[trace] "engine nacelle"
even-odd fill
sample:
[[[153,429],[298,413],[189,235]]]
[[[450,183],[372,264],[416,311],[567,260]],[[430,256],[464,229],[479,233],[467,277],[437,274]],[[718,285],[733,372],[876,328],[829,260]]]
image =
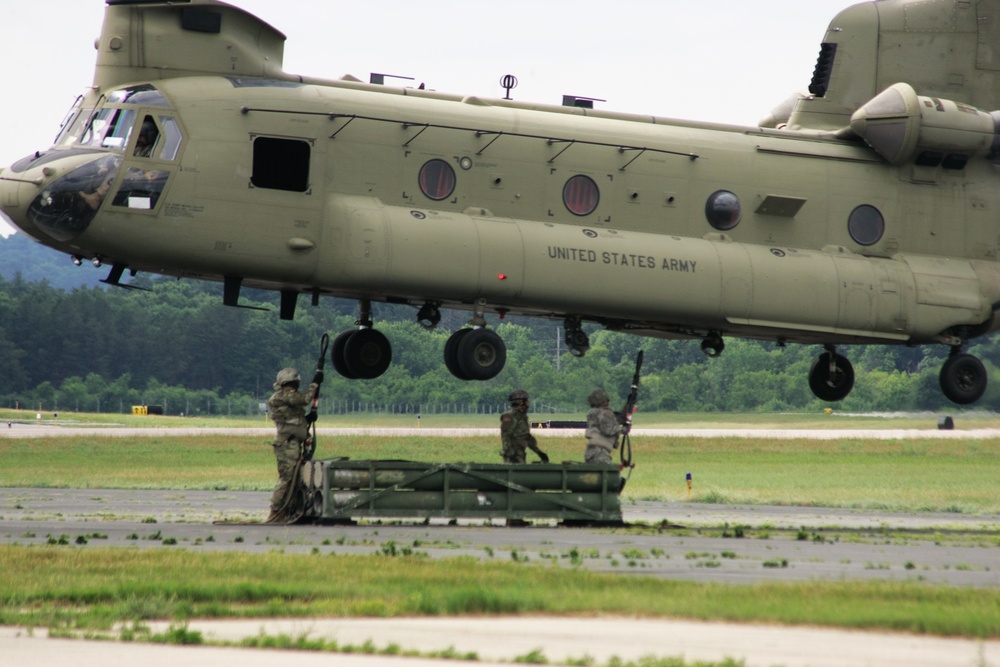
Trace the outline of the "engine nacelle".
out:
[[[850,128],[893,165],[901,165],[912,161],[921,166],[962,169],[973,156],[987,156],[1000,152],[1000,111],[988,112],[954,101],[918,95],[911,85],[904,83],[895,83],[852,114]]]

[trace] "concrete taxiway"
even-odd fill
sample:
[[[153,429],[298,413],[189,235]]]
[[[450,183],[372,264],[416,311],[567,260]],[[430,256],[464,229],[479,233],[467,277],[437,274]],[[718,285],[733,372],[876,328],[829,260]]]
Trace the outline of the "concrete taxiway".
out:
[[[521,560],[611,572],[707,582],[750,583],[764,581],[871,579],[909,580],[961,586],[1000,586],[1000,548],[995,537],[1000,531],[1000,515],[910,514],[854,510],[765,506],[736,506],[638,501],[624,503],[625,528],[568,528],[541,521],[524,528],[509,528],[500,522],[464,521],[452,526],[445,520],[364,522],[351,526],[310,524],[289,526],[262,525],[270,499],[267,492],[0,488],[0,543],[45,544],[54,540],[96,546],[162,548],[167,544],[208,551],[270,551],[369,554],[396,547],[411,547],[430,557],[470,556],[483,560],[510,560],[515,552]]]
[[[750,583],[764,581],[874,579],[923,581],[956,586],[1000,586],[999,516],[915,515],[821,508],[761,507],[642,502],[627,504],[623,512],[630,528],[567,528],[541,523],[519,529],[501,525],[387,522],[344,526],[311,525],[273,526],[254,524],[266,514],[267,492],[0,489],[0,543],[33,544],[63,543],[73,549],[108,547],[304,553],[377,553],[407,547],[431,557],[468,556],[509,561],[515,553],[530,566],[582,567],[623,576],[639,575],[709,582]],[[748,667],[1000,665],[1000,642],[835,630],[665,620],[534,618],[499,618],[369,619],[263,619],[240,621],[192,621],[187,627],[210,641],[236,642],[259,635],[320,638],[358,646],[370,641],[379,650],[391,645],[425,654],[436,651],[476,652],[484,667],[510,662],[536,651],[554,663],[591,658],[601,665],[614,656],[632,660],[650,655],[698,660],[743,659]],[[209,663],[217,667],[327,664],[332,656],[297,652],[210,647],[188,647],[45,639],[45,632],[0,627],[0,652],[5,664],[102,666],[109,661],[141,662],[148,666]],[[442,660],[337,654],[336,661],[345,667],[442,666]],[[153,632],[166,631],[168,624],[152,624]]]
[[[700,661],[743,660],[746,667],[974,667],[1000,664],[1000,641],[959,639],[824,629],[663,620],[530,617],[474,618],[436,618],[251,620],[239,621],[198,621],[187,624],[188,631],[201,633],[206,641],[239,642],[242,638],[259,636],[322,639],[356,647],[368,643],[380,650],[392,645],[423,654],[449,649],[458,654],[475,653],[479,660],[470,664],[481,667],[509,664],[530,654],[560,665],[587,659],[600,666],[613,658],[636,660],[650,656]],[[0,628],[0,652],[6,665],[40,667],[104,667],[108,664],[141,664],[145,667],[173,667],[177,665],[211,665],[215,667],[309,667],[334,664],[344,667],[454,667],[456,660],[369,655],[205,646],[192,647],[46,639],[43,633],[14,628]],[[152,624],[156,633],[168,629],[166,624]]]
[[[0,488],[0,543],[31,545],[62,543],[72,550],[102,547],[262,552],[371,554],[406,547],[431,557],[470,556],[485,561],[509,561],[516,554],[527,566],[581,567],[628,577],[637,575],[717,583],[807,580],[908,580],[953,586],[992,587],[1000,585],[1000,515],[910,514],[823,508],[737,506],[626,501],[622,508],[628,528],[565,528],[542,522],[521,529],[481,522],[363,523],[356,525],[265,526],[258,523],[267,514],[268,492],[29,489]],[[357,645],[370,641],[378,648],[395,645],[404,650],[476,652],[483,667],[506,663],[536,651],[555,663],[590,657],[600,665],[613,656],[634,660],[647,655],[717,661],[729,657],[755,666],[845,666],[1000,665],[1000,642],[808,628],[741,625],[670,620],[527,618],[497,618],[248,620],[239,622],[193,621],[187,627],[209,640],[234,642],[261,634],[321,638]],[[186,647],[45,639],[45,632],[0,627],[0,664],[102,666],[110,661],[142,662],[147,666],[208,663],[219,667],[328,664],[332,660],[345,667],[438,666],[444,660],[257,650],[217,647]],[[951,432],[926,430],[912,437],[948,437]],[[39,430],[47,426],[25,425],[9,431]],[[800,431],[772,437],[810,437]],[[965,431],[963,437],[999,437]]]

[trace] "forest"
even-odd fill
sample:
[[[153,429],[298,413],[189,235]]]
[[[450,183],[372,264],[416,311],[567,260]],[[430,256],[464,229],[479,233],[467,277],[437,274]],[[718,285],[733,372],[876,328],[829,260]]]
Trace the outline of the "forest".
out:
[[[357,316],[356,302],[323,298],[315,308],[302,296],[294,321],[279,320],[275,294],[245,289],[240,303],[270,309],[265,311],[223,306],[221,285],[140,274],[130,281],[144,291],[95,286],[108,268],[74,267],[67,259],[16,235],[0,242],[0,377],[0,406],[49,411],[130,412],[133,405],[161,405],[167,414],[259,414],[279,368],[295,365],[307,382],[317,365],[321,336],[351,329]],[[393,363],[383,377],[369,381],[346,380],[335,373],[327,359],[320,413],[373,411],[417,413],[502,411],[513,388],[526,389],[532,397],[532,413],[584,413],[588,392],[602,386],[621,402],[628,391],[638,350],[645,350],[639,408],[650,411],[708,412],[814,411],[829,407],[852,412],[956,409],[938,390],[938,371],[949,350],[943,346],[851,346],[837,349],[854,363],[857,384],[846,401],[831,405],[814,398],[806,376],[819,347],[727,339],[724,354],[714,359],[704,356],[697,341],[651,339],[587,327],[592,349],[582,358],[572,356],[561,341],[561,322],[529,318],[489,319],[507,345],[507,364],[498,377],[484,383],[454,379],[443,365],[443,347],[450,332],[468,322],[470,313],[447,310],[438,329],[426,331],[415,322],[415,308],[374,303],[375,324],[393,343]],[[994,336],[977,340],[968,349],[984,361],[993,381],[985,396],[970,408],[994,410],[1000,398],[1000,344]],[[34,260],[35,253],[53,253],[61,262],[58,270],[48,265],[49,255]],[[45,277],[29,273],[27,266],[47,265]]]

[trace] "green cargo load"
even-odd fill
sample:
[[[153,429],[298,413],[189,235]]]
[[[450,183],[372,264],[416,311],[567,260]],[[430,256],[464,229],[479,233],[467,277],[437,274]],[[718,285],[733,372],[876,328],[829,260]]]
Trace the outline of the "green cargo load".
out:
[[[342,521],[360,518],[414,518],[551,519],[573,523],[622,524],[619,494],[622,484],[619,466],[570,462],[542,464],[431,463],[406,461],[378,461],[322,460],[306,462],[302,474],[310,501],[305,516],[321,521]]]

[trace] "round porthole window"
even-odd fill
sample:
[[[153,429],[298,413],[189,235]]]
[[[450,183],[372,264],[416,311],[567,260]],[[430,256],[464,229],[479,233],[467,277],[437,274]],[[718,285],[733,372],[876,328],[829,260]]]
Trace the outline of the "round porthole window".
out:
[[[732,192],[725,190],[719,190],[712,194],[706,202],[705,213],[708,221],[716,230],[727,231],[737,226],[741,219],[741,204],[739,198]]]
[[[453,194],[456,184],[456,175],[450,164],[440,159],[435,159],[427,162],[422,167],[419,174],[419,186],[423,194],[433,200],[438,201],[446,199]]]
[[[848,230],[852,239],[860,245],[869,246],[878,242],[883,236],[885,229],[884,218],[878,209],[870,205],[860,205],[851,212],[848,223]]]
[[[590,177],[583,175],[575,175],[566,182],[563,189],[563,199],[565,207],[573,214],[579,216],[585,216],[594,212],[598,205],[600,198],[598,186]]]

